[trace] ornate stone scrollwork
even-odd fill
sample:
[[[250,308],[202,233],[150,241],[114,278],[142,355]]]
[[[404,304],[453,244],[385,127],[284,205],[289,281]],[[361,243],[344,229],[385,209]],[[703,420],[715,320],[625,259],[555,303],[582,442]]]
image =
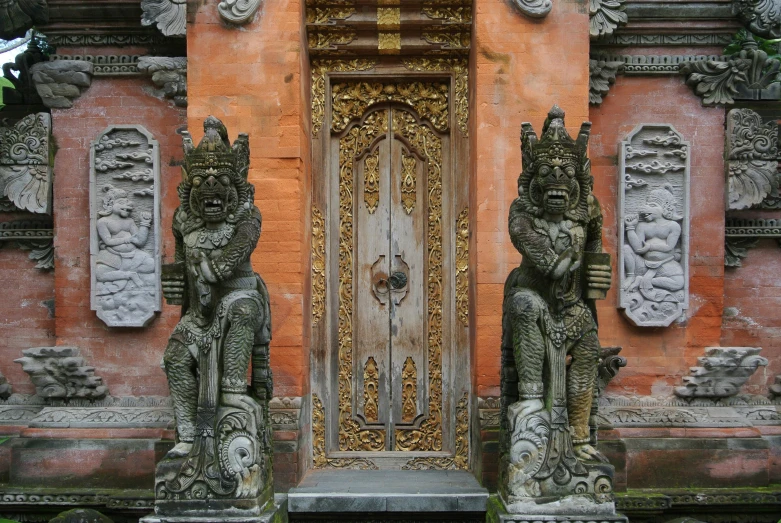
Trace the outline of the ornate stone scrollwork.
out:
[[[217,4],[217,9],[220,16],[225,22],[238,25],[244,24],[252,20],[261,5],[261,0],[222,0]]]
[[[158,30],[165,36],[186,36],[186,22],[187,0],[141,0],[141,6],[142,12],[141,24],[144,26],[156,25]]]
[[[726,221],[725,234],[725,267],[740,267],[742,259],[748,257],[748,249],[756,247],[759,240],[765,238],[778,240],[781,244],[781,220],[771,219],[741,219],[728,217]]]
[[[553,7],[552,0],[512,0],[513,5],[524,14],[532,18],[543,18],[547,16]]]
[[[73,106],[73,101],[81,95],[82,91],[90,86],[94,67],[92,63],[79,60],[58,60],[51,62],[40,62],[32,66],[30,70],[37,92],[45,106],[51,108],[69,108]]]
[[[24,36],[28,29],[36,25],[47,24],[49,17],[49,8],[47,0],[2,0],[0,3],[0,39],[5,40],[11,40]]]
[[[589,5],[590,36],[593,41],[603,37],[612,35],[617,28],[628,23],[628,18],[625,9],[624,0],[590,0]]]
[[[23,350],[24,357],[15,360],[30,377],[36,387],[36,394],[42,398],[49,399],[100,399],[108,395],[108,388],[103,383],[102,379],[94,374],[95,368],[86,365],[84,360],[80,355],[79,349],[75,347],[59,346],[55,347],[39,347]]]
[[[698,366],[691,368],[691,375],[683,378],[685,385],[674,389],[675,395],[682,398],[724,398],[736,395],[742,386],[759,367],[768,365],[768,359],[758,355],[762,348],[746,347],[710,347],[705,349],[705,357],[698,357]]]
[[[53,154],[50,146],[51,124],[51,115],[47,113],[37,113],[26,116],[11,127],[0,127],[0,195],[7,197],[17,209],[34,213],[51,214],[51,191],[52,169],[50,158]]]
[[[611,84],[615,82],[617,74],[622,71],[624,66],[623,62],[613,61],[595,60],[589,60],[589,71],[590,75],[589,84],[589,103],[593,105],[598,105],[602,103],[603,97],[607,95]]]
[[[152,82],[161,90],[161,94],[167,98],[172,99],[177,106],[183,107],[187,106],[187,57],[154,57],[144,56],[139,59],[137,67],[139,71],[151,76]]]
[[[734,103],[735,98],[762,99],[765,91],[775,82],[781,66],[781,61],[775,58],[769,58],[767,53],[759,49],[753,37],[749,34],[742,44],[742,50],[728,57],[723,61],[712,60],[688,62],[680,65],[679,72],[687,76],[686,83],[694,89],[695,93],[703,99],[703,105],[729,104]],[[778,98],[770,94],[770,98]]]
[[[637,127],[621,144],[619,207],[620,224],[619,233],[619,273],[620,277],[619,306],[635,325],[645,327],[667,327],[688,308],[689,288],[688,260],[689,240],[689,172],[690,144],[669,125],[644,124]]]
[[[774,39],[781,38],[781,3],[777,0],[733,0],[732,5],[733,11],[749,30],[753,33],[761,37]]]
[[[728,198],[728,209],[737,210],[760,206],[769,195],[778,194],[779,186],[778,171],[778,125],[772,121],[764,124],[760,115],[749,109],[731,109],[727,116]]]
[[[162,307],[162,293],[160,285],[161,256],[160,233],[159,143],[141,126],[113,126],[101,133],[92,144],[90,181],[92,294],[91,307],[109,327],[144,327]]]
[[[20,249],[31,251],[29,258],[36,262],[36,269],[48,270],[54,268],[53,226],[51,220],[20,220],[16,221],[0,223],[0,242],[15,242]]]

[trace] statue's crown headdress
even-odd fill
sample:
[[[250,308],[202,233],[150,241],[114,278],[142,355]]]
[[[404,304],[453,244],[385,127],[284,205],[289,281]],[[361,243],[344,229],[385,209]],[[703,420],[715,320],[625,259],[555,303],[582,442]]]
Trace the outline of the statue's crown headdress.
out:
[[[194,146],[191,136],[187,131],[182,132],[184,153],[184,167],[188,173],[194,170],[205,170],[212,169],[216,170],[228,168],[237,172],[246,180],[249,166],[249,142],[247,134],[241,133],[231,146],[225,125],[217,118],[209,115],[204,122],[204,135],[197,147]]]
[[[576,140],[572,139],[567,131],[564,122],[565,112],[555,104],[549,112],[542,129],[542,136],[539,140],[530,123],[526,122],[522,123],[521,142],[524,170],[532,168],[535,163],[550,158],[569,158],[580,161],[584,160],[587,156],[587,149],[591,126],[591,122],[584,122]]]

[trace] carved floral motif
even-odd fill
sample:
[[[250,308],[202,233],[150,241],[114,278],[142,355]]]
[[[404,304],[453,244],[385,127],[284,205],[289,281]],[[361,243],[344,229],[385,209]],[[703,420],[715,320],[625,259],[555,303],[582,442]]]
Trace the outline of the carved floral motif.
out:
[[[36,213],[50,214],[51,210],[51,183],[52,171],[50,163],[50,150],[51,116],[47,113],[38,113],[26,116],[12,127],[0,127],[0,192],[12,202],[16,208]]]
[[[455,112],[458,128],[464,136],[468,136],[469,105],[468,102],[468,74],[467,61],[462,58],[412,58],[404,60],[404,64],[407,69],[414,71],[452,71],[455,77],[454,90],[454,100]]]
[[[612,35],[617,28],[627,23],[628,19],[625,9],[624,0],[589,0],[589,8],[590,36],[592,40],[598,39],[602,37]]]
[[[371,460],[363,458],[329,458],[326,456],[325,429],[325,412],[322,402],[316,393],[312,393],[312,430],[313,464],[314,468],[364,469],[378,470],[378,468]]]
[[[325,112],[325,94],[326,86],[325,81],[327,72],[362,71],[373,68],[376,62],[370,59],[332,60],[319,60],[313,61],[311,69],[312,79],[311,83],[312,113],[312,132],[313,138],[317,137],[323,124]]]
[[[733,11],[738,17],[748,28],[751,32],[761,37],[773,39],[781,38],[781,3],[777,0],[733,0],[732,5]]]
[[[101,378],[95,375],[95,368],[86,365],[84,359],[80,355],[79,349],[75,347],[59,346],[55,347],[39,347],[23,350],[24,357],[16,360],[29,375],[36,387],[36,393],[39,397],[50,399],[55,398],[68,400],[77,398],[100,399],[107,395],[108,389],[103,383]]]
[[[229,23],[239,25],[244,24],[252,20],[261,5],[261,0],[221,0],[217,6],[218,13],[223,20]]]
[[[728,193],[728,209],[737,210],[759,206],[769,195],[778,191],[778,125],[774,122],[763,123],[761,116],[750,109],[732,109],[727,115]]]
[[[144,26],[156,25],[158,30],[165,36],[185,36],[186,32],[186,20],[187,0],[141,0],[141,5],[142,13],[141,24]]]
[[[726,398],[738,394],[740,388],[759,367],[768,365],[768,359],[758,355],[762,348],[744,347],[710,347],[705,349],[705,357],[698,357],[698,366],[691,367],[691,375],[683,378],[685,385],[674,390],[676,396],[683,398]]]
[[[325,309],[325,293],[326,289],[325,266],[325,221],[321,211],[317,207],[313,206],[312,211],[312,293],[313,325],[317,325],[324,315]]]
[[[598,60],[589,60],[589,71],[590,75],[589,84],[589,104],[598,105],[602,103],[603,97],[607,95],[611,84],[615,82],[617,74],[622,71],[624,66],[623,62]]]

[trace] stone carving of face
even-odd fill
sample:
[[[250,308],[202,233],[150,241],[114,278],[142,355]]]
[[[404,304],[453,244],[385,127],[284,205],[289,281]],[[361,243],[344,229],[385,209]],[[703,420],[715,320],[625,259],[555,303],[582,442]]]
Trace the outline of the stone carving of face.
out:
[[[134,208],[131,202],[125,198],[120,198],[114,201],[112,209],[114,213],[118,215],[122,218],[129,218]]]
[[[199,170],[193,173],[191,177],[192,189],[190,193],[190,208],[205,221],[211,223],[225,222],[228,217],[236,212],[238,202],[237,193],[231,170],[223,168],[218,169],[210,168],[205,170]]]
[[[550,156],[540,160],[536,171],[536,175],[531,184],[532,199],[538,201],[546,212],[557,215],[565,213],[571,206],[576,205],[580,194],[580,188],[576,178],[577,170],[575,159],[564,156]]]
[[[640,218],[645,221],[650,222],[657,220],[663,216],[664,209],[662,207],[659,203],[653,201],[649,201],[640,209],[639,214]]]

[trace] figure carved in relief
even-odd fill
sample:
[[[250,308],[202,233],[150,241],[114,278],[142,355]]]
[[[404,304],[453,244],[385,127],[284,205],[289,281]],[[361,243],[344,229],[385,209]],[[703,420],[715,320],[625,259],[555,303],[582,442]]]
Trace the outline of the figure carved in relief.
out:
[[[249,161],[249,142],[246,134],[240,135],[231,148],[225,126],[211,115],[204,123],[205,135],[196,149],[187,133],[184,138],[185,157],[182,182],[179,187],[180,204],[174,215],[175,263],[163,268],[163,288],[168,302],[182,304],[183,315],[170,338],[164,356],[164,364],[175,409],[178,442],[158,467],[157,481],[158,503],[163,511],[167,510],[158,499],[173,500],[219,498],[257,498],[270,483],[270,426],[268,418],[268,401],[271,396],[271,375],[268,366],[268,346],[271,336],[269,300],[264,281],[251,269],[250,256],[256,247],[261,231],[261,213],[254,203],[254,188],[247,180]],[[248,391],[247,372],[252,359],[252,387]]]
[[[645,299],[657,302],[670,302],[677,303],[683,300],[683,289],[685,285],[684,270],[680,263],[681,255],[679,244],[682,229],[678,222],[683,218],[676,214],[676,200],[670,184],[665,184],[664,188],[654,189],[649,194],[644,205],[639,209],[638,214],[630,214],[625,219],[625,226],[628,245],[624,245],[624,256],[626,276],[626,292],[638,292],[642,297],[635,297],[631,301],[637,305]]]
[[[140,295],[155,291],[155,259],[142,249],[146,243],[152,223],[151,212],[140,212],[138,225],[132,217],[134,207],[126,191],[106,184],[103,188],[105,195],[96,225],[99,241],[99,250],[96,260],[97,295],[102,301],[104,310],[115,310],[119,316],[131,314],[144,307],[148,300]]]
[[[503,493],[507,502],[550,494],[600,491],[599,481],[610,487],[610,478],[597,479],[582,463],[607,461],[590,443],[589,417],[594,391],[600,347],[593,298],[603,298],[611,282],[609,256],[602,253],[602,213],[598,202],[591,192],[593,181],[586,152],[591,123],[583,123],[577,140],[571,139],[564,126],[564,112],[555,105],[546,120],[539,140],[528,122],[522,128],[523,171],[518,182],[519,197],[512,203],[509,215],[509,233],[514,246],[523,256],[520,266],[512,271],[505,284],[503,312],[502,372],[503,430]],[[556,485],[552,492],[545,482]]]

